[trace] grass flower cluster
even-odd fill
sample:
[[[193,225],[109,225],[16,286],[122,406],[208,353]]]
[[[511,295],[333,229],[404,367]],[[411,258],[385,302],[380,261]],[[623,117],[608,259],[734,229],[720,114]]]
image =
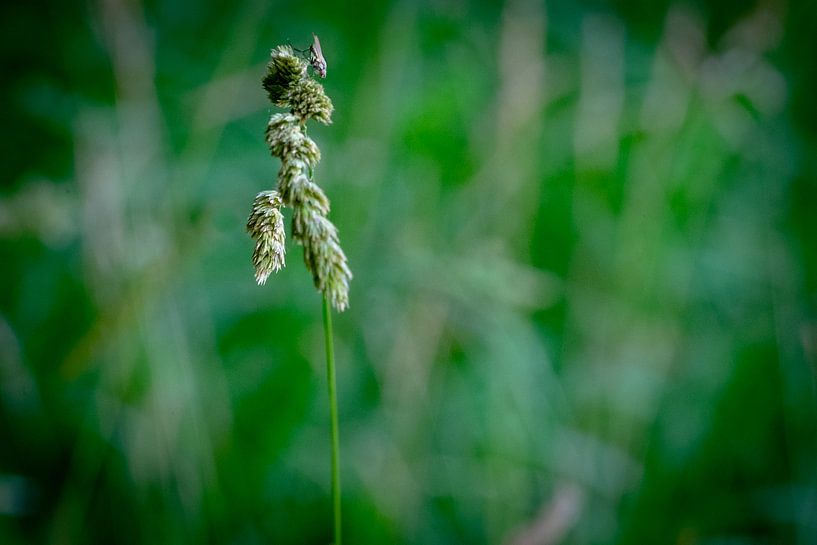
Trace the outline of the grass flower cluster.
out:
[[[285,234],[282,214],[280,210],[282,203],[281,199],[277,191],[272,190],[259,193],[254,200],[251,213],[247,223],[247,229],[257,241],[252,255],[252,259],[257,283],[261,286],[265,283],[271,272],[276,272],[285,266]]]
[[[266,132],[266,140],[272,155],[281,161],[276,191],[264,191],[256,197],[247,225],[247,230],[256,242],[253,257],[256,280],[262,285],[271,274],[284,266],[284,233],[281,209],[284,205],[292,209],[292,238],[303,247],[305,264],[312,275],[314,283],[337,311],[344,311],[348,306],[349,284],[352,274],[339,241],[338,231],[328,218],[330,203],[324,192],[312,179],[314,169],[320,159],[320,152],[316,144],[306,133],[306,122],[310,119],[330,125],[333,106],[322,86],[308,75],[308,63],[297,56],[290,46],[280,46],[272,50],[263,84],[271,102],[278,107],[290,109],[288,113],[274,113],[269,120]]]

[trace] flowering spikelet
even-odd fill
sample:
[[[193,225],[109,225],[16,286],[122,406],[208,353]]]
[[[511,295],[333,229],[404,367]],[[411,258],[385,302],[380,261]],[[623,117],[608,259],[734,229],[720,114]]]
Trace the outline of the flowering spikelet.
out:
[[[308,78],[305,78],[290,88],[285,95],[292,107],[294,113],[299,117],[303,119],[311,118],[322,123],[327,125],[331,123],[331,115],[333,111],[333,106],[329,98],[325,95],[323,87],[320,83]]]
[[[266,281],[271,272],[280,270],[285,264],[285,232],[283,222],[283,216],[280,211],[282,204],[281,198],[275,190],[259,192],[254,201],[252,210],[247,222],[247,230],[256,242],[252,257],[256,280],[259,285],[263,285]]]
[[[292,230],[293,239],[304,248],[304,260],[316,286],[339,312],[348,308],[348,290],[352,274],[348,266],[346,257],[340,245],[337,228],[327,218],[330,208],[329,200],[319,186],[311,180],[313,170],[320,159],[320,152],[316,144],[305,134],[305,122],[310,119],[330,125],[333,106],[322,85],[308,77],[306,62],[295,55],[290,46],[279,46],[271,51],[271,58],[262,82],[273,105],[289,109],[290,113],[276,113],[271,116],[266,129],[266,141],[273,156],[281,160],[277,190],[264,192],[257,197],[248,224],[248,230],[256,240],[256,247],[253,257],[257,280],[262,284],[271,272],[283,266],[283,229],[277,230],[282,223],[280,208],[282,204],[293,209]]]
[[[298,159],[304,161],[309,167],[314,167],[320,159],[320,151],[314,141],[307,137],[302,131],[297,117],[291,114],[279,114],[272,114],[266,130],[266,140],[272,155],[283,160],[291,160]]]
[[[267,72],[262,81],[263,87],[267,90],[270,101],[278,107],[288,107],[289,103],[284,97],[292,85],[300,81],[306,77],[307,65],[296,56],[290,46],[279,46],[271,51],[271,58],[267,66]]]

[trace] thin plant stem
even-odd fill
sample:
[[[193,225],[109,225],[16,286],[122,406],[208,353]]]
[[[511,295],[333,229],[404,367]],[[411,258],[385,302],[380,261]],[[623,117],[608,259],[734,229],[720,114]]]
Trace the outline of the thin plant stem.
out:
[[[331,482],[334,524],[334,545],[341,545],[341,491],[339,461],[340,448],[339,443],[339,431],[336,386],[336,375],[334,357],[331,311],[329,300],[324,295],[323,300],[323,323],[324,327],[327,369],[327,377],[330,407],[331,429]]]

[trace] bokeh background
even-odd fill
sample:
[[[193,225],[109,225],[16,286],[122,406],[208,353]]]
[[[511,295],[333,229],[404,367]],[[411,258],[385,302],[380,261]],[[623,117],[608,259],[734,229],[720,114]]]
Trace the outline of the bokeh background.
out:
[[[321,37],[329,68],[324,85],[336,108],[333,125],[309,128],[324,153],[315,178],[326,188],[354,274],[349,311],[335,317],[341,420],[344,527],[348,544],[719,544],[817,544],[817,4],[809,1],[468,2],[455,0],[372,2],[33,0],[0,7],[0,142],[0,544],[325,544],[331,541],[328,417],[319,299],[296,246],[289,244],[289,266],[260,288],[254,284],[245,223],[254,194],[274,185],[278,166],[262,139],[270,108],[260,84],[270,47],[287,42],[306,48],[313,30]]]

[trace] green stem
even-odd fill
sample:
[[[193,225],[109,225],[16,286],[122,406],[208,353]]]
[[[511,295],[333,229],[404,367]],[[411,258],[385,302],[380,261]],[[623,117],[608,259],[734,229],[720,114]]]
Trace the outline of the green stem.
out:
[[[323,319],[327,365],[327,376],[330,408],[331,424],[331,481],[334,522],[334,545],[342,545],[341,534],[341,494],[339,460],[339,431],[336,386],[336,380],[330,304],[324,295],[323,300]]]

